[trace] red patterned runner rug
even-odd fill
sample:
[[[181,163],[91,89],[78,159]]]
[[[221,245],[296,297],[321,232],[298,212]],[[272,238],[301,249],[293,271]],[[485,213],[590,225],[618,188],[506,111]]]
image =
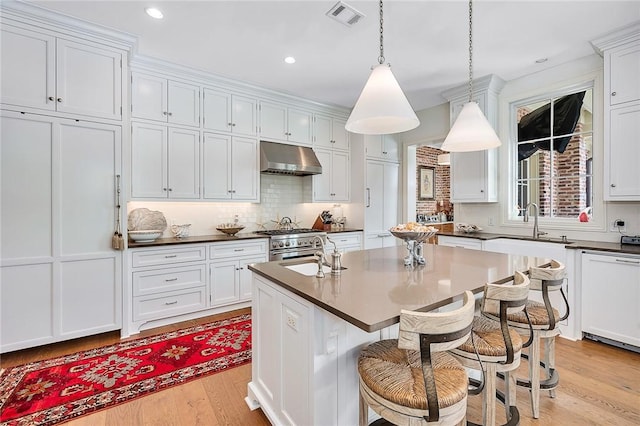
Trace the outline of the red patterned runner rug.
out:
[[[251,361],[251,317],[249,313],[238,317],[144,338],[133,340],[69,355],[10,368],[0,373],[0,421],[3,426],[50,425],[100,410],[160,390],[246,363]]]

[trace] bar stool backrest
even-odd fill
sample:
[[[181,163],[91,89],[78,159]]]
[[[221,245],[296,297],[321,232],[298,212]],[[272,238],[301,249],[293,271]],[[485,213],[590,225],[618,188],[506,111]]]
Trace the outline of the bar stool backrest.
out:
[[[521,272],[516,271],[509,281],[497,283],[489,283],[485,284],[481,310],[484,315],[494,319],[500,316],[500,301],[510,302],[506,308],[508,314],[522,311],[526,305],[530,284],[530,279]],[[512,281],[511,285],[507,284]]]

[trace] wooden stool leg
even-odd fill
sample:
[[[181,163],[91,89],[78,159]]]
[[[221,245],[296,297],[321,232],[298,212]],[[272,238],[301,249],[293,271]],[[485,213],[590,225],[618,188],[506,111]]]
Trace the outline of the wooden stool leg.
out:
[[[485,375],[485,384],[482,393],[483,403],[482,407],[483,415],[483,426],[495,426],[496,410],[496,363],[487,362],[485,364],[486,368]]]
[[[361,386],[359,389],[359,426],[367,426],[368,424],[368,406],[366,402],[363,397]]]
[[[551,377],[551,371],[555,369],[555,336],[551,337],[545,339],[545,370],[547,379]],[[553,398],[556,396],[555,389],[551,389],[549,392],[550,397]]]
[[[539,418],[539,406],[540,384],[540,337],[538,332],[534,330],[533,341],[529,349],[529,376],[531,383],[531,401],[533,416],[535,419]]]
[[[510,420],[510,406],[516,406],[516,394],[517,390],[516,377],[511,371],[504,372],[505,394],[505,408],[506,416],[507,420]]]

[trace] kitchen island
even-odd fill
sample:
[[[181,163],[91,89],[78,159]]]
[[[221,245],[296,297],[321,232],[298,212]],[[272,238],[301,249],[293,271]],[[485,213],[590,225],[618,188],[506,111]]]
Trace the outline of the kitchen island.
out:
[[[261,407],[273,424],[312,425],[358,425],[358,376],[356,366],[358,354],[363,346],[377,340],[396,337],[401,309],[427,311],[437,309],[448,309],[460,302],[464,290],[480,293],[486,282],[493,282],[512,275],[515,270],[526,270],[530,265],[546,263],[543,259],[425,244],[423,252],[427,264],[406,268],[402,261],[407,252],[403,246],[352,252],[343,255],[342,264],[345,268],[340,275],[331,275],[327,269],[325,278],[315,278],[317,267],[311,258],[269,262],[249,266],[253,273],[252,309],[253,321],[253,351],[252,380],[248,386],[247,403],[253,408]]]

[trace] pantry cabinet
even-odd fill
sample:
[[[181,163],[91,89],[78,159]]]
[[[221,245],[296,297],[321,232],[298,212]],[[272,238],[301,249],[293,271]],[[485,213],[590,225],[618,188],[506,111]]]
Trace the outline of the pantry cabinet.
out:
[[[226,200],[259,202],[259,194],[258,141],[254,139],[221,134],[203,133],[203,198],[213,200]]]
[[[227,132],[242,135],[256,136],[257,132],[257,100],[253,98],[237,95],[224,91],[205,88],[203,91],[203,129],[221,132]]]
[[[196,199],[200,197],[200,162],[199,131],[141,123],[132,123],[132,198],[147,198]]]
[[[398,224],[398,201],[399,179],[399,164],[373,160],[366,160],[365,213],[365,249],[378,248],[397,245],[397,240],[388,230]]]
[[[132,72],[132,88],[131,111],[132,117],[136,118],[152,120],[173,124],[200,127],[200,90],[199,86],[186,82],[171,80],[161,77],[136,72]]]
[[[345,150],[349,151],[349,134],[345,128],[346,120],[319,114],[315,114],[313,118],[314,130],[313,142],[314,148],[319,148]]]
[[[376,159],[387,161],[398,162],[400,161],[400,142],[397,135],[364,135],[366,154],[367,158]]]
[[[2,23],[0,57],[2,66],[0,96],[2,104],[8,107],[26,107],[45,111],[118,120],[122,119],[122,102],[123,60],[125,53],[121,50],[85,40],[79,41],[56,36],[45,30],[36,31]]]
[[[115,197],[116,174],[121,174],[121,127],[32,114],[25,114],[3,111],[0,124],[1,198],[0,227],[2,260],[0,270],[0,353],[118,329],[121,325],[121,298],[122,266],[121,252],[111,249],[111,239],[116,218]]]
[[[640,171],[637,166],[637,160],[640,156],[640,148],[636,142],[640,137],[640,81],[638,77],[640,73],[640,24],[635,24],[593,41],[594,46],[600,49],[604,57],[604,90],[605,94],[604,111],[605,118],[604,125],[604,199],[611,201],[640,201]]]
[[[350,157],[348,152],[334,150],[320,149],[314,149],[323,170],[321,174],[313,176],[313,200],[317,202],[326,201],[349,201],[350,173]]]
[[[259,105],[260,119],[260,133],[261,139],[294,143],[301,145],[312,146],[312,121],[313,115],[311,112],[281,104],[270,102],[260,101]]]

